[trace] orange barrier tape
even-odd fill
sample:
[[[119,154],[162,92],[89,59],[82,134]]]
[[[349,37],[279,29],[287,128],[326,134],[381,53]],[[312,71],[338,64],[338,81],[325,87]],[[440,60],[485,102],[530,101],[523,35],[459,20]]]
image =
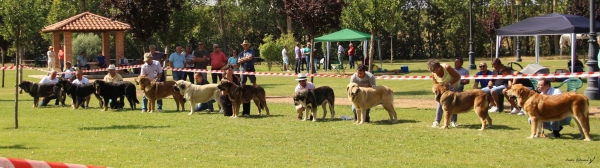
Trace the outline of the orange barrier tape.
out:
[[[12,158],[8,158],[0,157],[0,167],[5,168],[104,168],[104,166],[95,166],[76,164],[61,163],[55,162],[50,162],[31,160]]]

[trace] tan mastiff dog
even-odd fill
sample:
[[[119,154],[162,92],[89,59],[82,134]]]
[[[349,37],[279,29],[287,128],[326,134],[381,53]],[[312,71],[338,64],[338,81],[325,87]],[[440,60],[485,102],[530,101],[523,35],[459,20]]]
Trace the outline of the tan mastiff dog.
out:
[[[361,124],[365,121],[366,117],[366,110],[375,106],[381,103],[385,110],[388,112],[391,122],[397,122],[397,114],[393,106],[394,97],[393,96],[393,91],[389,88],[385,86],[376,86],[371,88],[367,87],[360,87],[355,83],[350,83],[347,88],[348,99],[353,103],[356,108],[357,117],[356,124]]]
[[[591,141],[589,133],[590,129],[589,124],[589,103],[587,98],[583,95],[573,92],[569,92],[558,95],[543,95],[536,92],[525,87],[520,84],[515,84],[507,91],[507,95],[517,97],[519,106],[523,107],[525,112],[527,112],[531,119],[531,134],[529,138],[541,137],[543,133],[542,123],[546,121],[555,121],[560,120],[568,116],[574,116],[580,132],[585,141]]]
[[[436,96],[435,97],[436,101],[440,103],[442,108],[444,112],[444,123],[442,129],[448,128],[449,121],[452,114],[464,113],[474,109],[475,113],[479,116],[482,124],[481,130],[492,125],[492,120],[488,113],[489,100],[490,98],[488,94],[483,91],[478,89],[461,92],[457,92],[449,90],[446,86],[438,84],[434,84],[432,89]]]

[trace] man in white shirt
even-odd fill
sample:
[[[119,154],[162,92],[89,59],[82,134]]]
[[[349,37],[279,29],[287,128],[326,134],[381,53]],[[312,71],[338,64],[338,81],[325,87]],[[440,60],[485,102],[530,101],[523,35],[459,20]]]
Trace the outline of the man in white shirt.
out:
[[[557,138],[561,137],[560,136],[560,131],[564,128],[561,126],[565,125],[569,125],[571,122],[572,117],[570,116],[558,121],[543,122],[543,126],[544,128],[552,131],[552,135]],[[563,93],[557,88],[555,88],[551,87],[551,82],[549,79],[541,78],[542,79],[538,79],[537,90],[541,93],[539,94],[548,95],[558,95]],[[531,118],[529,118],[528,121],[531,125]]]
[[[142,75],[154,82],[159,82],[161,77],[163,73],[162,67],[159,61],[154,60],[152,59],[152,55],[149,53],[145,53],[144,56],[144,62],[145,62],[140,69],[141,69],[140,75]],[[142,106],[142,112],[146,112],[147,108],[148,100],[145,95],[142,98],[143,101]],[[158,99],[160,100],[155,100],[157,101],[158,111],[162,113],[162,108],[163,102],[162,104],[162,99]]]
[[[57,71],[53,70],[49,73],[49,75],[45,77],[40,80],[39,84],[52,84],[57,83],[59,79],[55,76],[57,76]],[[49,97],[44,97],[39,106],[47,106],[47,105],[52,99],[56,99],[57,97],[58,96],[54,95]],[[54,87],[55,91],[55,93],[61,89],[57,87]],[[58,98],[55,102],[55,105],[58,105]]]
[[[307,78],[306,74],[300,73],[299,72],[297,80],[298,84],[295,88],[295,92],[296,92],[303,89],[314,90],[315,88],[314,84],[310,82],[307,82]],[[303,113],[305,110],[305,109],[300,103],[296,102],[295,101],[296,108],[298,115],[298,119],[302,120]],[[312,115],[310,119],[312,120]]]
[[[49,50],[47,52],[47,65],[48,71],[54,70],[55,68],[56,61],[57,59],[57,55],[54,51],[52,46],[49,46]]]
[[[295,69],[295,73],[297,74],[301,72],[301,68],[300,68],[302,65],[301,55],[302,55],[300,47],[300,43],[296,43],[296,45],[294,49],[296,64]]]
[[[344,50],[345,50],[343,46],[342,46],[340,42],[337,42],[338,48],[338,59],[340,66],[341,69],[343,69],[343,54],[345,53]]]
[[[66,80],[71,81],[73,81],[74,80],[74,76],[75,70],[72,66],[72,65],[71,61],[67,61],[65,64],[65,68],[63,76]]]
[[[76,74],[76,79],[74,79],[71,83],[75,85],[90,84],[90,82],[87,78],[83,77],[83,72],[81,71],[77,71]],[[80,105],[78,106],[81,106],[87,109],[89,104],[90,98],[90,96],[88,96],[84,98],[79,98],[78,102],[80,102]],[[85,105],[84,103],[85,100]]]
[[[289,59],[287,55],[287,51],[286,46],[284,46],[282,51],[283,67],[284,71],[289,72],[288,66],[289,64]]]
[[[455,65],[454,67],[458,74],[462,76],[469,75],[469,70],[465,69],[463,66],[463,60],[461,57],[457,57],[455,60],[454,65]],[[455,90],[458,91],[462,92],[464,89],[464,85],[466,85],[470,83],[470,80],[468,79],[464,79],[460,80],[460,87]]]

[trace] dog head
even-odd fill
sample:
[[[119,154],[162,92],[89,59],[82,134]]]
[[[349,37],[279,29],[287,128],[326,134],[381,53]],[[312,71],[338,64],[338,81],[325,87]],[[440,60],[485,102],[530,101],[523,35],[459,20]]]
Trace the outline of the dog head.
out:
[[[507,95],[517,97],[518,101],[522,106],[521,102],[525,103],[532,94],[536,94],[537,92],[534,91],[529,89],[530,88],[525,87],[521,84],[514,84],[516,85],[512,85],[506,92]]]
[[[60,80],[56,83],[55,82],[55,87],[61,88],[63,91],[67,91],[71,88],[72,84],[70,81],[62,79],[58,79]]]
[[[440,102],[441,97],[443,93],[449,90],[448,87],[445,86],[440,84],[434,84],[432,88],[432,90],[435,95],[435,100],[438,102]]]
[[[140,85],[140,89],[143,90],[145,90],[146,86],[149,86],[151,83],[150,78],[149,80],[146,76],[140,75],[142,76],[138,76],[135,80],[136,84]]]
[[[237,85],[236,85],[233,83],[227,80],[220,80],[222,81],[218,84],[217,88],[221,91],[229,92],[229,91],[234,89]]]
[[[305,104],[308,97],[309,90],[307,89],[302,89],[297,91],[296,91],[293,96],[294,102],[294,104],[298,105],[299,104],[303,104],[303,105]]]
[[[354,98],[358,93],[359,91],[360,93],[360,86],[359,88],[358,84],[354,83],[349,83],[351,84],[348,84],[346,89],[347,91],[348,96],[353,98],[354,100]]]
[[[173,86],[174,91],[181,93],[183,95],[184,95],[186,91],[192,84],[191,82],[182,80],[180,80],[176,82]]]
[[[105,81],[99,80],[95,80],[93,84],[94,89],[95,91],[94,93],[99,95],[102,90],[102,85],[103,87],[106,83]]]
[[[35,84],[33,82],[27,81],[23,81],[18,85],[19,89],[19,92],[21,95],[24,90],[27,94],[28,93],[31,91],[31,87]]]

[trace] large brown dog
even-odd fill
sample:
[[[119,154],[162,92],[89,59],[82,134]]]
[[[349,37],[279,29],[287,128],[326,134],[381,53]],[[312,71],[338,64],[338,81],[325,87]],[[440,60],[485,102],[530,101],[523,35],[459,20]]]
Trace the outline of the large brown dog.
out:
[[[156,100],[164,98],[168,96],[173,96],[176,103],[177,111],[179,111],[179,106],[181,106],[183,112],[185,110],[183,97],[180,92],[174,91],[173,87],[176,83],[175,81],[157,82],[153,82],[149,79],[144,76],[140,76],[135,79],[136,83],[140,85],[140,89],[144,91],[145,95],[148,100],[148,112],[151,113],[155,110],[155,106]]]
[[[391,122],[397,122],[397,114],[393,106],[394,97],[393,96],[393,91],[389,88],[385,86],[376,86],[372,88],[368,87],[360,87],[355,83],[350,83],[347,87],[347,93],[348,99],[355,105],[357,115],[356,124],[361,124],[365,121],[366,117],[366,110],[375,106],[381,103],[385,110],[388,112]]]
[[[217,86],[219,90],[224,91],[232,103],[232,109],[233,113],[232,118],[237,118],[239,114],[239,109],[241,104],[244,103],[249,102],[253,100],[259,111],[259,116],[261,113],[261,109],[265,109],[267,115],[270,115],[268,105],[267,107],[265,90],[259,86],[255,87],[247,85],[241,86],[236,85],[233,83],[226,80],[222,80],[220,84]]]
[[[555,121],[560,120],[568,116],[574,116],[580,132],[585,141],[591,141],[589,133],[590,129],[589,124],[589,103],[587,98],[583,95],[572,92],[565,93],[558,95],[543,95],[536,92],[525,87],[520,84],[513,85],[507,92],[507,95],[517,97],[519,106],[523,107],[524,111],[528,113],[531,119],[531,134],[529,138],[532,138],[542,136],[543,132],[542,123],[546,121]]]
[[[464,113],[474,109],[475,113],[479,116],[482,124],[481,130],[492,125],[492,120],[488,114],[489,100],[489,95],[481,90],[472,90],[461,92],[450,91],[447,87],[439,84],[433,84],[432,90],[435,94],[435,100],[440,103],[442,108],[444,112],[444,123],[442,129],[448,128],[450,117],[453,114]]]

